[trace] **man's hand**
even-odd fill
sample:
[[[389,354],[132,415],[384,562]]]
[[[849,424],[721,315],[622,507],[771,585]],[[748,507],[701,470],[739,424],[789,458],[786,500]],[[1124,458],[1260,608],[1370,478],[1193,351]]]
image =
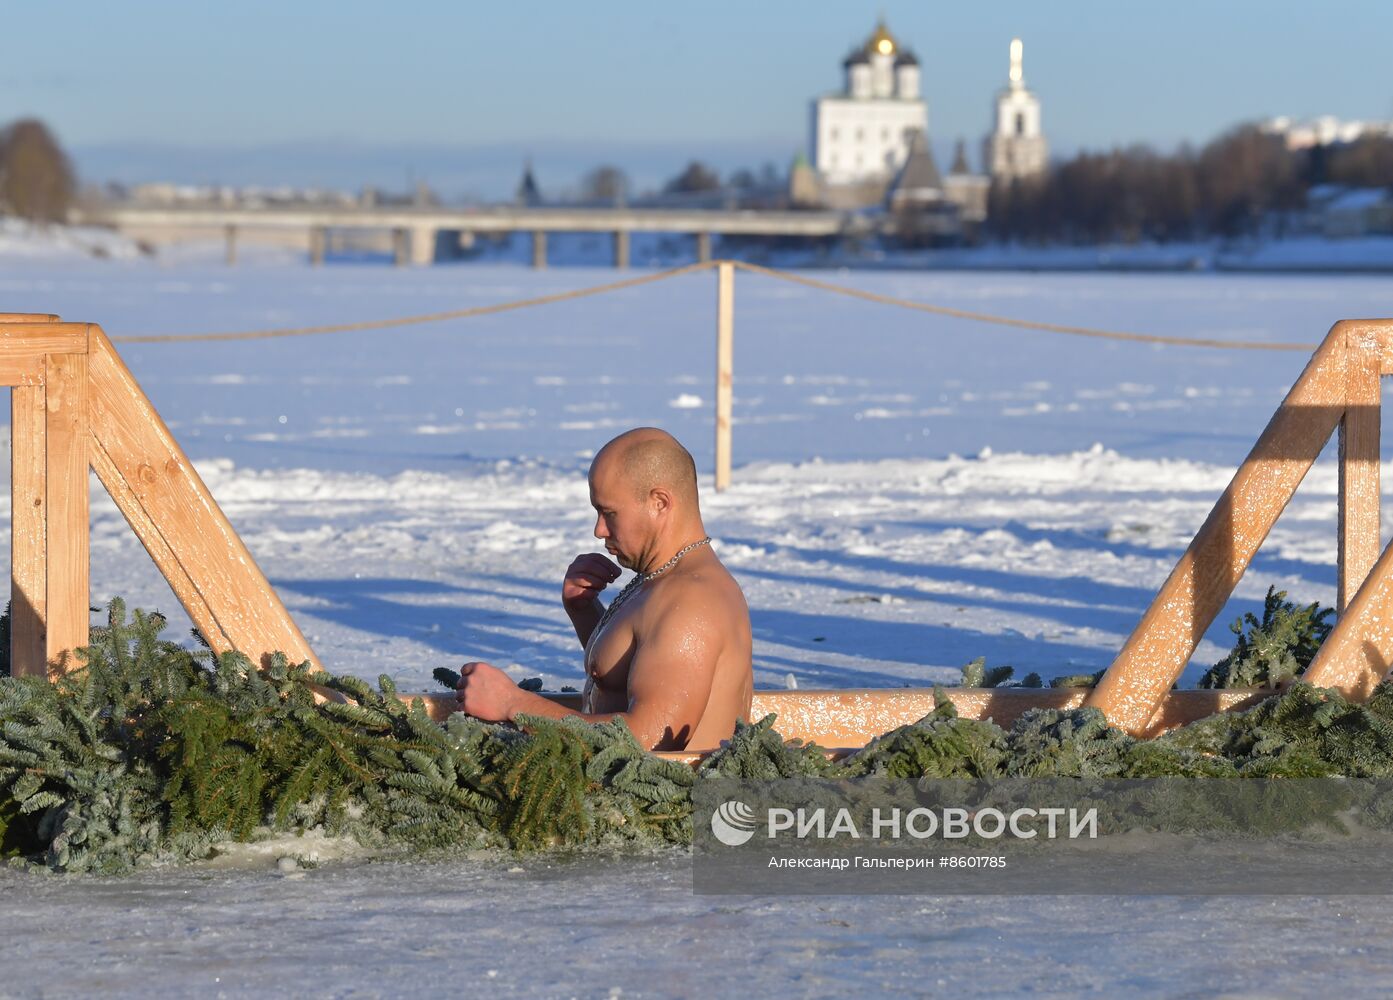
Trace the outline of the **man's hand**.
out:
[[[568,612],[573,613],[588,609],[606,587],[621,575],[621,568],[607,557],[596,553],[579,555],[569,566],[563,583],[562,594],[563,605]]]
[[[460,667],[460,680],[457,686],[457,698],[459,710],[482,720],[492,722],[509,721],[522,692],[508,675],[498,668],[484,662],[469,662]]]

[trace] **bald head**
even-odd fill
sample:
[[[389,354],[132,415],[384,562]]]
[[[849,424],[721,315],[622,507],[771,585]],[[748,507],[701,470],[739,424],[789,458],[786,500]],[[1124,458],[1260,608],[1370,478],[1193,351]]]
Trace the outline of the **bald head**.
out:
[[[673,436],[658,428],[645,427],[633,429],[617,437],[604,446],[596,456],[591,469],[591,477],[616,471],[639,499],[647,498],[654,488],[665,488],[683,505],[696,511],[698,500],[696,469],[691,455]]]

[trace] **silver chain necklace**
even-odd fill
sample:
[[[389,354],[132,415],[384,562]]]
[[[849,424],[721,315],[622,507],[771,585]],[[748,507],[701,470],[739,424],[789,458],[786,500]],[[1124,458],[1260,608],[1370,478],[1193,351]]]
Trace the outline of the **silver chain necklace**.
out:
[[[644,583],[665,573],[671,569],[690,551],[711,542],[711,538],[707,536],[682,548],[670,559],[657,569],[646,573],[639,573],[627,584],[604,610],[599,621],[592,633],[587,648],[592,645],[618,610]]]

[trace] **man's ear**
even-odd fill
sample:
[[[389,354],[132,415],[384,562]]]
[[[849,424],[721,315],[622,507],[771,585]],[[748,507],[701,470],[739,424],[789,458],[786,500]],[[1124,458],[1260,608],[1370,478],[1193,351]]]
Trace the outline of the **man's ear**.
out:
[[[651,489],[649,496],[651,508],[656,515],[670,512],[673,504],[673,498],[671,492],[664,487],[659,486]]]

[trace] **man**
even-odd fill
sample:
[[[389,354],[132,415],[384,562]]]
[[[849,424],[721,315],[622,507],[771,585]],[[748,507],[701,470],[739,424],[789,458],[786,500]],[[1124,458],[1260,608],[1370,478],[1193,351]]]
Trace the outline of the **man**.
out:
[[[562,601],[585,654],[586,679],[580,713],[520,688],[500,669],[480,661],[463,665],[458,690],[459,709],[487,721],[511,721],[520,713],[558,718],[574,714],[594,723],[622,717],[641,745],[655,750],[711,749],[732,735],[736,719],[747,719],[752,699],[751,627],[744,593],[710,548],[699,509],[695,465],[690,455],[669,433],[653,428],[637,428],[610,441],[593,460],[589,475],[590,500],[597,516],[594,533],[619,565],[600,554],[582,554],[571,563],[562,586]],[[598,597],[621,574],[620,565],[638,574],[606,608]]]

